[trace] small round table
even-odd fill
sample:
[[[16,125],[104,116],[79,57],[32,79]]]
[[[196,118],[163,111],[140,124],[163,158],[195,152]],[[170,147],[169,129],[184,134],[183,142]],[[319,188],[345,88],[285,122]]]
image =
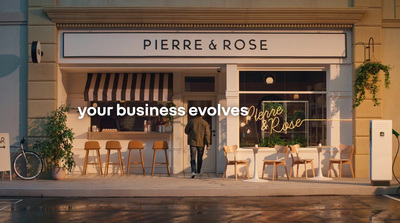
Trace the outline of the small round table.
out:
[[[316,177],[312,178],[308,178],[308,180],[314,180],[319,181],[328,180],[332,180],[332,178],[324,177],[322,173],[321,162],[321,155],[322,149],[332,148],[332,146],[309,146],[309,148],[317,148],[318,150],[318,172]]]
[[[254,154],[254,169],[253,178],[248,180],[244,180],[244,182],[268,182],[268,180],[261,179],[258,177],[257,168],[257,154],[259,149],[265,149],[269,147],[245,147],[242,149],[252,149]]]

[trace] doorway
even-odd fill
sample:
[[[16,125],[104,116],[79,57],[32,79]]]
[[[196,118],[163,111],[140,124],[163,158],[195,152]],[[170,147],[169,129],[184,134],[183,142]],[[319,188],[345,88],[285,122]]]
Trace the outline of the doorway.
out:
[[[200,170],[204,173],[216,173],[216,157],[217,149],[216,144],[217,146],[216,138],[217,140],[216,132],[217,134],[216,127],[216,116],[210,116],[206,114],[203,118],[205,120],[209,123],[211,136],[210,141],[211,145],[209,150],[205,150],[204,152],[202,169]],[[210,97],[211,98],[197,98],[199,97],[193,98],[191,97],[184,100],[186,111],[191,107],[197,107],[201,108],[210,107],[215,107],[215,99]],[[184,157],[183,155],[184,161],[183,160],[184,168],[184,173],[191,173],[190,164],[190,148],[187,142],[187,138],[185,134],[184,141]],[[185,127],[189,121],[194,118],[187,113],[184,120]]]

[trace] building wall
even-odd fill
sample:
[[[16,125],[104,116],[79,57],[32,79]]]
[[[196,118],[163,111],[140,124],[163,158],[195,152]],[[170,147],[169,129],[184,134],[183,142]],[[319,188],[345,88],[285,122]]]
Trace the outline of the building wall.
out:
[[[56,36],[57,30],[55,24],[51,22],[42,9],[45,6],[55,6],[57,1],[42,0],[44,1],[29,1],[28,10],[28,46],[30,47],[33,41],[40,41],[44,54],[41,60],[41,63],[32,63],[31,58],[28,62],[28,107],[27,111],[29,143],[35,142],[43,136],[43,129],[44,119],[47,115],[61,104],[61,101],[57,101],[58,93],[58,87],[57,83],[58,79],[57,52],[57,40]]]
[[[10,133],[10,144],[14,146],[18,145],[19,140],[27,134],[27,123],[26,119],[27,101],[27,62],[28,58],[27,35],[27,2],[20,0],[14,1],[1,1],[0,4],[0,85],[1,92],[0,97],[0,133]]]
[[[382,10],[380,1],[367,1],[369,2],[356,1],[354,6],[368,7],[368,9],[362,20],[354,25],[354,32],[353,47],[354,45],[353,69],[355,69],[367,59],[365,54],[366,46],[368,43],[371,36],[374,40],[375,44],[375,48],[374,52],[371,56],[371,60],[381,60],[382,44],[382,37],[381,39],[382,31],[381,26]],[[356,148],[355,157],[355,173],[357,177],[369,177],[369,120],[374,119],[382,119],[382,106],[373,106],[372,100],[370,100],[371,95],[367,95],[367,99],[358,107],[354,109],[353,114],[354,123],[353,130],[354,143]],[[382,98],[379,94],[378,98]]]
[[[393,1],[389,0],[385,0],[383,3],[384,8],[383,12],[382,31],[382,40],[383,44],[382,51],[382,60],[393,68],[391,71],[391,86],[389,90],[385,89],[383,91],[383,97],[386,101],[383,105],[383,119],[393,120],[392,125],[393,129],[399,132],[400,128],[400,117],[398,114],[400,107],[399,101],[397,96],[398,88],[395,86],[400,86],[400,75],[399,77],[400,69],[400,43],[398,36],[400,36],[400,1],[398,0]],[[398,178],[400,175],[400,158],[398,156],[394,166],[394,170]],[[398,142],[394,136],[393,138],[393,160],[396,154],[398,146]]]
[[[398,132],[400,132],[400,117],[399,115],[400,107],[398,95],[398,90],[397,86],[400,86],[400,59],[400,46],[398,37],[400,36],[400,27],[388,27],[383,29],[383,53],[382,57],[386,64],[388,64],[393,68],[390,73],[391,73],[391,85],[389,90],[383,88],[383,98],[385,99],[385,103],[382,105],[383,109],[383,119],[393,120],[392,124],[392,128]],[[400,158],[398,155],[395,165],[395,174],[396,172],[398,177],[400,174]],[[397,153],[398,142],[394,136],[393,138],[393,159]]]
[[[386,119],[393,120],[393,128],[399,125],[399,118],[395,116],[398,106],[395,97],[396,92],[399,90],[397,83],[399,70],[396,68],[400,55],[396,49],[400,47],[400,42],[396,38],[396,34],[398,35],[400,24],[394,9],[395,2],[386,0],[384,1],[355,1],[355,7],[367,7],[367,12],[361,21],[355,24],[354,29],[354,38],[353,42],[354,46],[354,69],[366,60],[366,52],[365,46],[367,46],[370,38],[374,38],[374,52],[371,51],[371,61],[378,61],[395,67],[391,72],[391,78],[392,84],[389,90],[385,89],[382,82],[379,83],[380,89],[378,97],[382,102],[380,106],[373,106],[371,99],[371,95],[367,95],[367,100],[354,110],[353,115],[354,120],[353,133],[354,141],[356,149],[355,160],[356,177],[369,177],[369,120],[374,119]],[[397,150],[397,142],[393,140],[393,153]]]
[[[384,0],[380,1],[374,0],[328,0],[320,1],[316,0],[266,1],[212,1],[208,2],[200,1],[94,1],[63,1],[42,0],[42,1],[29,2],[29,26],[28,41],[41,40],[45,54],[42,64],[35,64],[29,63],[29,88],[28,109],[28,120],[30,124],[30,134],[32,138],[40,136],[40,120],[58,105],[62,103],[57,94],[64,91],[58,89],[57,83],[59,74],[57,64],[57,27],[46,16],[41,7],[46,6],[52,6],[69,7],[74,6],[89,7],[209,7],[268,8],[297,8],[301,9],[326,8],[353,8],[365,10],[363,17],[353,25],[353,70],[365,60],[365,46],[372,36],[375,41],[375,50],[372,59],[394,65],[398,63],[399,57],[393,49],[398,48],[400,44],[393,36],[399,32],[399,20],[390,20],[392,27],[388,28],[383,27],[382,19],[394,19],[400,17],[396,13],[399,4],[395,5],[395,0]],[[381,91],[382,106],[374,107],[369,97],[359,108],[353,109],[353,142],[356,148],[355,164],[356,177],[369,177],[369,140],[368,123],[370,119],[393,119],[395,129],[399,118],[394,116],[396,107],[394,92],[398,90],[398,85],[392,84],[390,91]],[[395,68],[392,72],[392,77],[396,77],[398,72]],[[227,104],[235,103],[228,99]],[[337,18],[336,22],[340,23],[341,18]],[[394,78],[393,83],[399,81]]]

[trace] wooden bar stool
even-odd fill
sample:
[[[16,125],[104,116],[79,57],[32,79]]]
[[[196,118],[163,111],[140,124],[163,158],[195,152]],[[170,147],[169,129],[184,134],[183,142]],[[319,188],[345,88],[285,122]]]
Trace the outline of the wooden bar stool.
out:
[[[85,145],[84,150],[85,148],[86,152],[83,169],[82,174],[82,176],[87,174],[86,173],[87,169],[87,165],[98,165],[99,173],[100,175],[104,174],[102,173],[102,169],[100,155],[100,146],[98,142],[96,141],[87,141],[86,143],[85,141]],[[92,151],[90,150],[95,150],[97,153],[97,162],[95,162],[89,163],[88,161],[89,151]]]
[[[145,175],[145,171],[143,158],[142,149],[144,148],[143,143],[142,141],[134,141],[134,140],[129,142],[128,147],[129,152],[127,168],[127,174],[129,177],[130,164],[140,164],[142,165],[143,175]],[[141,162],[131,162],[131,154],[132,150],[138,150],[140,154],[140,156]]]
[[[106,176],[108,173],[108,166],[111,165],[118,165],[120,166],[121,176],[125,175],[124,174],[122,159],[121,150],[122,149],[121,145],[119,141],[107,141],[106,144],[107,156],[105,170],[104,176]],[[111,163],[109,162],[110,158],[110,151],[113,150],[117,150],[119,159],[119,162],[117,163]]]
[[[153,157],[152,174],[153,177],[154,173],[154,166],[157,165],[161,165],[166,164],[168,174],[170,177],[170,171],[168,161],[167,151],[168,149],[168,145],[166,141],[155,141],[153,144],[153,148],[154,152]],[[155,162],[156,158],[156,152],[160,150],[164,150],[165,152],[165,156],[166,162],[164,163],[157,163]]]

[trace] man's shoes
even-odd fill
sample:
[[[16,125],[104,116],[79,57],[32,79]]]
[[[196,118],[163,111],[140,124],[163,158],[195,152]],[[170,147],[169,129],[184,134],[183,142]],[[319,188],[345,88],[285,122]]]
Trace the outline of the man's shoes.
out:
[[[191,178],[195,178],[196,175],[195,172],[192,172],[191,174]]]

